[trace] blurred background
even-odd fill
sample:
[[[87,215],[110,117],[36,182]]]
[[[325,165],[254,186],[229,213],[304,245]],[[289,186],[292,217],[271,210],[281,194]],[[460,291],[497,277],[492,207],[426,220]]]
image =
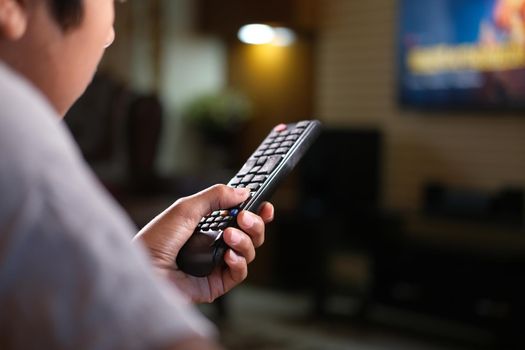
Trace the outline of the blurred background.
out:
[[[273,196],[277,218],[268,228],[266,244],[259,250],[246,284],[203,310],[220,327],[223,343],[230,349],[502,349],[523,348],[525,244],[524,220],[525,160],[525,1],[519,0],[131,0],[117,5],[116,40],[109,49],[90,87],[65,118],[87,160],[106,187],[125,208],[139,229],[176,199],[219,182],[226,183],[275,124],[315,118],[323,121],[324,131],[300,165]]]

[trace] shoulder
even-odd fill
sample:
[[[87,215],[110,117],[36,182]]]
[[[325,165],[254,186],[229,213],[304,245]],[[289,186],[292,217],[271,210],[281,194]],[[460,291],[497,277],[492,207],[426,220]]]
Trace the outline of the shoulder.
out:
[[[106,210],[106,217],[113,215],[121,220],[112,219],[120,223],[124,222],[130,226],[126,216],[98,182],[85,162],[65,125],[42,94],[27,81],[5,66],[0,63],[0,126],[0,192],[6,200],[0,203],[0,226],[7,216],[11,215],[24,205],[23,201],[30,197],[32,202],[46,201],[48,210],[52,205],[60,208],[61,212],[66,213],[74,209],[83,209],[86,216],[95,214],[100,215],[100,211]]]
[[[43,176],[56,161],[60,162],[64,155],[71,152],[68,148],[67,134],[59,124],[59,118],[43,95],[25,79],[0,62],[0,115],[0,192],[12,202],[11,206],[16,205],[17,199],[25,197],[30,188],[37,186],[37,180]]]
[[[43,95],[30,83],[0,62],[0,106],[0,152],[0,168],[3,175],[10,172],[14,174],[18,171],[33,173],[34,167],[40,165],[46,160],[41,157],[55,153],[57,148],[67,149],[64,144],[65,135],[59,124],[59,118]]]
[[[13,126],[29,121],[28,118],[33,121],[39,120],[44,121],[58,120],[58,118],[45,96],[28,81],[0,61],[0,102],[2,106],[0,113],[1,118],[0,121],[3,125],[7,124]]]

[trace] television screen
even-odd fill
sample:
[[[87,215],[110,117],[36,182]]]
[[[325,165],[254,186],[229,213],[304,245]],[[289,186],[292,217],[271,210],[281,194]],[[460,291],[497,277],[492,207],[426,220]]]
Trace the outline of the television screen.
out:
[[[505,108],[525,108],[525,0],[400,0],[399,47],[399,96],[402,104],[411,106],[467,109],[472,108],[494,109]]]

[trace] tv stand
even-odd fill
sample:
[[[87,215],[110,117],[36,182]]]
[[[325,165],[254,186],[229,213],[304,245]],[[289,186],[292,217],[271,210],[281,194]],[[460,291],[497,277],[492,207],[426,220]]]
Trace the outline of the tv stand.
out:
[[[373,301],[435,316],[442,319],[463,322],[492,333],[498,344],[505,342],[505,347],[514,344],[521,336],[520,327],[524,324],[525,320],[521,310],[525,310],[525,280],[523,273],[525,266],[525,233],[523,229],[443,218],[431,217],[418,213],[405,216],[405,226],[401,235],[387,248],[375,254],[374,282],[371,293]]]

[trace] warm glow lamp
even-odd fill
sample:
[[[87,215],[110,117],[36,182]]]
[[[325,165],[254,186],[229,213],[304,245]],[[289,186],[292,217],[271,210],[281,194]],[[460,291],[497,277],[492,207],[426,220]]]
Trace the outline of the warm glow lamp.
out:
[[[238,37],[240,41],[244,43],[258,45],[263,44],[267,44],[271,43],[274,39],[275,35],[274,29],[268,25],[262,24],[249,24],[241,27],[238,33]]]
[[[248,24],[241,27],[238,33],[238,37],[241,42],[254,45],[271,44],[277,46],[288,46],[294,43],[296,39],[296,35],[291,29],[283,27],[273,27],[263,24]]]

